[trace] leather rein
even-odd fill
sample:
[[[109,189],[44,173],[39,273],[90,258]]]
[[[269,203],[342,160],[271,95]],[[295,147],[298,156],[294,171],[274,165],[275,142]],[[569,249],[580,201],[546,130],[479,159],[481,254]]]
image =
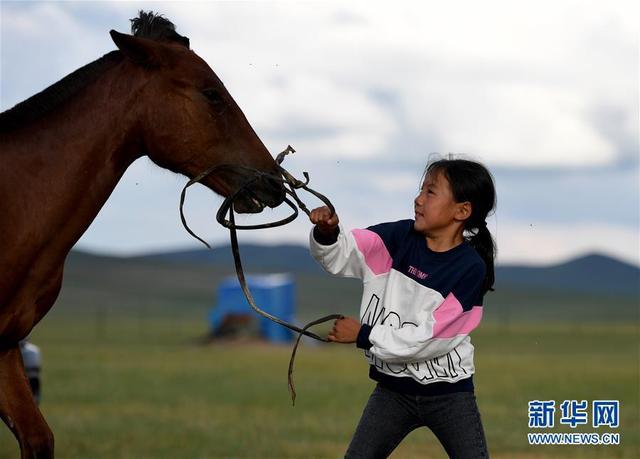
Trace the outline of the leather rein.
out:
[[[298,180],[281,166],[286,155],[296,152],[290,145],[276,157],[277,168],[281,175],[277,176],[244,166],[238,165],[222,164],[211,167],[189,181],[182,190],[180,200],[180,214],[182,223],[188,233],[211,249],[210,245],[191,230],[188,225],[183,210],[187,188],[200,181],[213,172],[224,169],[231,170],[242,170],[250,172],[254,175],[233,193],[225,198],[217,212],[216,219],[221,225],[229,229],[232,250],[237,278],[248,303],[254,311],[264,317],[297,333],[298,335],[293,348],[288,369],[288,387],[294,406],[296,397],[293,379],[293,369],[297,348],[303,335],[324,342],[330,341],[308,330],[311,327],[332,320],[344,318],[342,314],[331,314],[320,318],[300,327],[287,322],[261,309],[256,303],[247,284],[242,265],[237,236],[237,230],[250,230],[276,227],[284,225],[296,219],[299,214],[298,208],[310,216],[310,211],[298,196],[295,190],[302,189],[314,195],[329,207],[332,216],[336,211],[331,202],[322,194],[308,187],[309,177],[308,172],[303,172],[305,181]],[[263,177],[282,183],[286,195],[290,196],[295,202],[285,196],[284,201],[293,211],[291,215],[279,221],[254,225],[236,225],[233,207],[234,199],[250,185]]]

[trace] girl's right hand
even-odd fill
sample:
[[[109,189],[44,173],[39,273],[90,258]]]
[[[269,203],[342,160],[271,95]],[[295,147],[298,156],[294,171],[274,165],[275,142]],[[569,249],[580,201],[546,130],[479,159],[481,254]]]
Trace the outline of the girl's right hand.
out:
[[[339,223],[339,219],[336,213],[332,216],[330,209],[326,206],[321,206],[323,207],[316,208],[312,210],[309,217],[311,222],[317,226],[320,232],[327,234],[332,234]]]

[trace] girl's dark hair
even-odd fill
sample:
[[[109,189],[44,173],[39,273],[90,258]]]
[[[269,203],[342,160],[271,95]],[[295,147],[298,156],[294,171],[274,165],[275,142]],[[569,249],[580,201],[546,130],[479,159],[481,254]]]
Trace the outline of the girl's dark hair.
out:
[[[471,216],[464,223],[464,232],[463,236],[480,255],[486,264],[486,274],[483,289],[483,294],[489,291],[494,291],[493,287],[495,279],[494,264],[496,253],[496,245],[486,223],[487,216],[496,208],[496,195],[493,177],[486,167],[477,162],[463,159],[453,159],[441,159],[428,163],[424,175],[442,172],[449,182],[455,202],[461,202],[470,201],[472,208]]]

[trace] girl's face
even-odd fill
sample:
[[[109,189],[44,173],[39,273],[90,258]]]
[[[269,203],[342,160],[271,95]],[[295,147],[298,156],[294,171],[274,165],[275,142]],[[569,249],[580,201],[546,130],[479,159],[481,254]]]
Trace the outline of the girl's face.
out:
[[[427,174],[424,181],[420,192],[414,201],[415,219],[414,226],[415,230],[425,235],[431,235],[442,229],[446,228],[456,221],[456,217],[460,215],[459,213],[461,204],[455,202],[453,196],[449,183],[443,173],[439,172]]]

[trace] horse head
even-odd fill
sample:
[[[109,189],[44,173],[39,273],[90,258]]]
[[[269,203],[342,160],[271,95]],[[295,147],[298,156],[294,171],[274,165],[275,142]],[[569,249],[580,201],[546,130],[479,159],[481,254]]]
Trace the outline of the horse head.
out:
[[[257,180],[254,170],[279,176],[275,162],[222,82],[207,63],[189,48],[189,40],[175,32],[173,24],[161,16],[141,12],[139,17],[132,20],[132,36],[111,30],[110,35],[133,72],[140,75],[145,80],[136,97],[138,109],[135,113],[141,133],[141,143],[145,154],[159,166],[192,178],[212,166],[228,164],[201,180],[204,185],[226,197],[253,180],[234,200],[234,207],[237,212],[252,213],[260,212],[265,206],[275,207],[282,202],[285,194],[281,183],[262,174]]]

